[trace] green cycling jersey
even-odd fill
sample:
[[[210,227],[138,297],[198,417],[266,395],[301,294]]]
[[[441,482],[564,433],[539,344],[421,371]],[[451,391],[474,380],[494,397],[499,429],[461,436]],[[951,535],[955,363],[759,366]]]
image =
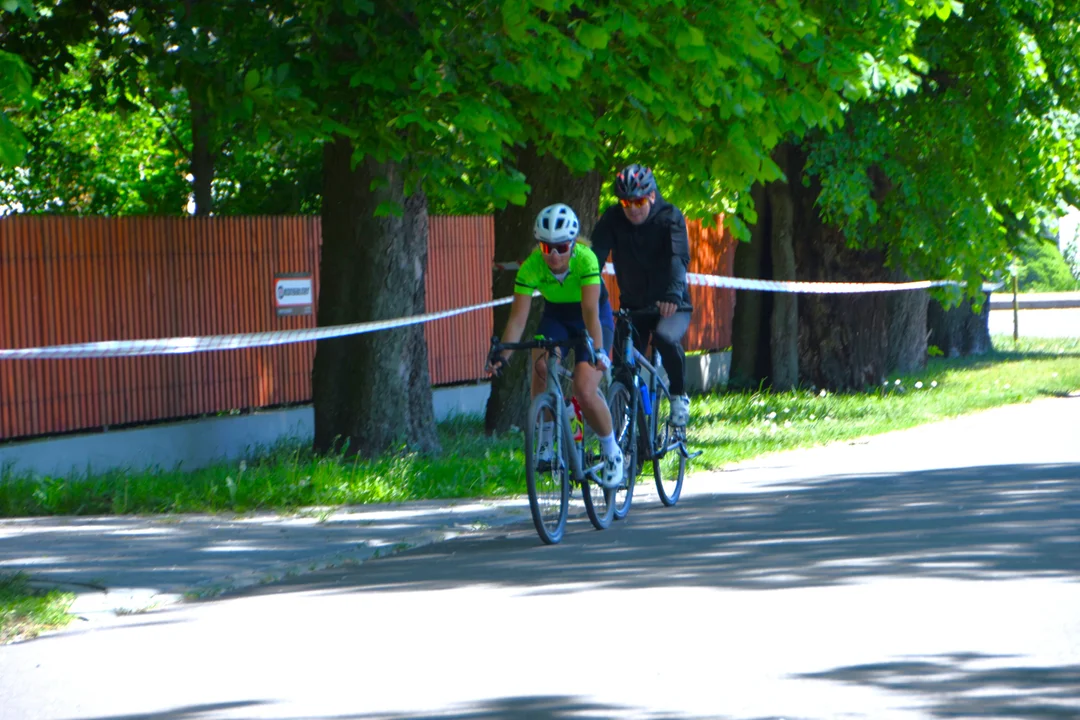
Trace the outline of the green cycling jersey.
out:
[[[565,276],[560,280],[547,265],[539,248],[535,249],[520,266],[515,279],[514,293],[531,295],[537,289],[548,303],[562,304],[580,303],[582,299],[582,287],[590,285],[602,285],[598,261],[591,249],[582,245],[575,243]],[[601,290],[601,303],[606,293]]]

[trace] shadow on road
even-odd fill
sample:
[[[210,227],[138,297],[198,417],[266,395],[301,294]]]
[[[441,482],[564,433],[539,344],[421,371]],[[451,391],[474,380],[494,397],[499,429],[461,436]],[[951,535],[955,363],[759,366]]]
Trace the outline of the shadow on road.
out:
[[[455,540],[371,562],[350,570],[330,570],[249,591],[255,593],[283,592],[292,584],[307,590],[432,590],[479,583],[530,588],[539,593],[573,592],[584,586],[622,588],[697,586],[720,588],[769,589],[828,585],[878,576],[990,579],[1046,577],[1080,578],[1080,464],[975,467],[886,475],[837,476],[805,481],[788,491],[687,497],[676,508],[644,507],[633,509],[628,520],[598,533],[582,519],[572,523],[561,546],[544,547],[530,529]]]
[[[616,717],[630,709],[597,703],[581,698],[566,696],[536,696],[493,699],[433,713],[383,714],[356,714],[325,716],[319,715],[320,720],[402,720],[418,718],[429,718],[433,720],[456,720],[511,719],[560,720]],[[217,717],[219,712],[267,704],[259,701],[251,701],[186,707],[155,714],[124,715],[89,718],[85,720],[194,720]],[[635,708],[634,717],[644,720],[691,720],[692,716],[654,713],[646,714]],[[302,720],[298,717],[283,720]]]
[[[803,676],[812,679],[821,679],[927,696],[930,700],[928,710],[932,717],[1027,718],[1075,718],[1080,716],[1080,666],[979,668],[979,662],[999,660],[997,656],[965,654],[856,666]]]

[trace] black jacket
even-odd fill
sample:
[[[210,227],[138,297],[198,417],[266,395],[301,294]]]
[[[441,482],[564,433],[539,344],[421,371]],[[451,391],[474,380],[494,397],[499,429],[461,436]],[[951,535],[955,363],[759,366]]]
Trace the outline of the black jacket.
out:
[[[620,292],[620,305],[629,308],[639,308],[653,305],[660,300],[675,303],[679,310],[692,310],[686,276],[689,259],[688,239],[685,218],[678,208],[658,196],[647,219],[640,225],[631,224],[618,204],[610,206],[595,224],[591,239],[591,245],[602,267],[610,251]]]

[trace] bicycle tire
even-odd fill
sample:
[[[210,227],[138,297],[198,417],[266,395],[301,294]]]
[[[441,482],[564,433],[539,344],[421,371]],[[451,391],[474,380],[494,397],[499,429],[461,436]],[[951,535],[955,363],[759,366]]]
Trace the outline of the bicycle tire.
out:
[[[614,501],[615,495],[614,490],[607,490],[597,483],[586,478],[581,480],[582,498],[590,521],[597,530],[603,530],[608,528],[613,520],[615,509]],[[602,457],[599,439],[587,424],[584,430],[583,447],[581,461],[583,470],[599,462]],[[576,446],[573,451],[577,452]]]
[[[616,441],[623,452],[625,485],[613,491],[615,495],[613,504],[614,519],[624,519],[629,512],[632,502],[637,472],[639,468],[637,456],[637,430],[638,422],[630,415],[634,412],[631,391],[622,381],[614,381],[609,390],[608,406],[611,414]]]
[[[549,392],[536,397],[531,404],[525,430],[525,448],[526,478],[530,509],[537,533],[545,544],[557,544],[563,537],[569,511],[569,491],[570,481],[563,432],[557,420],[556,398]],[[539,466],[539,447],[541,422],[550,421],[555,425],[552,438],[552,458],[547,469],[543,471]]]
[[[654,479],[658,494],[664,506],[674,506],[679,500],[685,475],[686,457],[677,450],[664,450],[675,438],[678,431],[669,424],[670,410],[670,394],[664,385],[656,383],[656,395],[653,408],[650,437],[652,442]]]

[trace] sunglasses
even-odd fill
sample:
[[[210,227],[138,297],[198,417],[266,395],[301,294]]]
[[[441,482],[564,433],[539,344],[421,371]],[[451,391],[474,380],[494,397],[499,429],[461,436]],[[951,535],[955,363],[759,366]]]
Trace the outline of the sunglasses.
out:
[[[624,207],[631,207],[638,208],[646,205],[649,201],[649,197],[646,196],[634,199],[620,199],[619,202]]]
[[[540,242],[539,244],[541,251],[545,254],[551,254],[560,255],[569,253],[574,243],[553,244],[545,242]]]

